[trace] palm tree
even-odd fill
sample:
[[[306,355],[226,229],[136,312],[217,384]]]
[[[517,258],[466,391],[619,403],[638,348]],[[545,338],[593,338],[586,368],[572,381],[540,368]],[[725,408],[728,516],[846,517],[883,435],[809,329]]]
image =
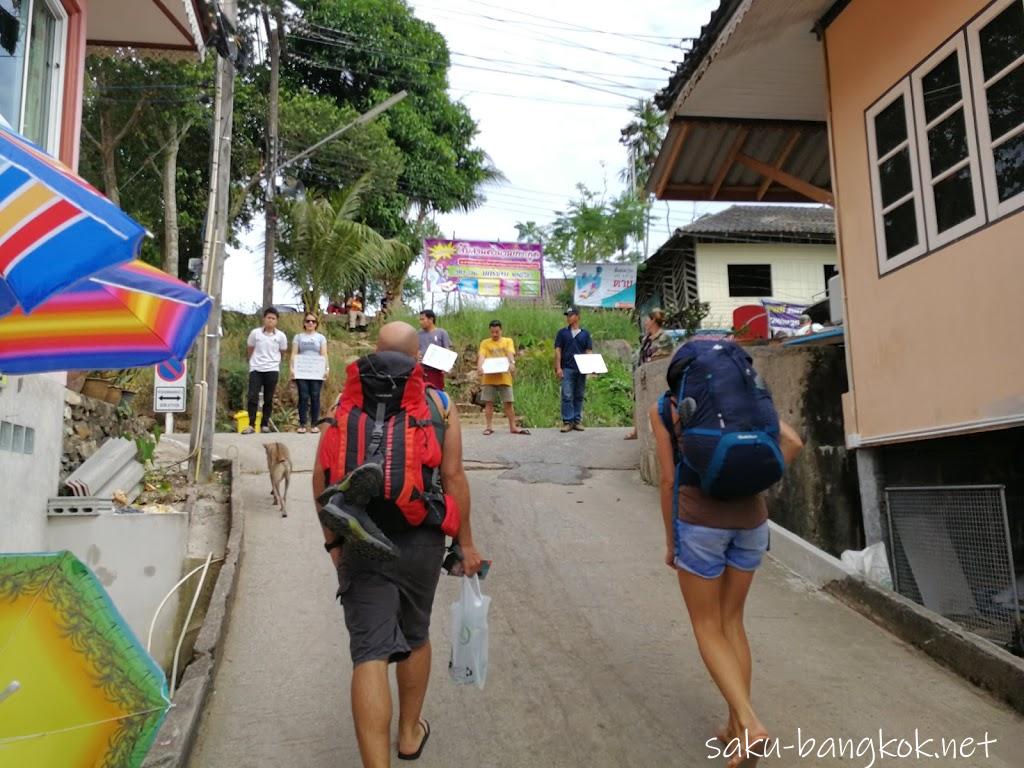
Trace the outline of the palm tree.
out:
[[[657,159],[666,131],[664,116],[650,99],[641,99],[629,109],[633,118],[621,131],[619,140],[629,151],[630,164],[620,172],[620,178],[624,181],[631,181],[638,196],[646,196],[644,191],[652,169]]]
[[[627,148],[629,155],[629,164],[620,173],[620,179],[629,182],[636,199],[644,201],[649,211],[650,205],[646,187],[666,133],[666,126],[663,114],[650,99],[641,99],[629,109],[634,118],[621,130],[619,142]],[[648,214],[643,235],[643,254],[645,259],[649,253],[650,224],[651,220]]]
[[[317,312],[322,296],[339,296],[353,290],[367,281],[385,279],[399,264],[408,262],[411,249],[397,240],[384,238],[371,227],[356,221],[360,211],[361,197],[367,185],[367,177],[363,176],[353,184],[329,196],[313,194],[289,204],[283,209],[281,239],[278,260],[278,275],[299,289],[306,312]]]

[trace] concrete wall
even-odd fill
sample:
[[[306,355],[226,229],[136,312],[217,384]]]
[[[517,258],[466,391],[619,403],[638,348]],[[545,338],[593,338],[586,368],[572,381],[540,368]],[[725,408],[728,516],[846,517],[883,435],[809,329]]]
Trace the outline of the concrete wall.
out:
[[[52,550],[68,549],[90,567],[107,589],[113,601],[141,642],[145,644],[151,620],[160,602],[181,577],[188,535],[188,521],[186,514],[111,513],[88,517],[52,518],[48,533],[48,548]],[[180,597],[177,593],[166,604],[155,629],[152,655],[165,669],[169,669],[177,639],[173,635]]]
[[[733,310],[740,306],[759,303],[760,299],[751,297],[729,297],[728,264],[771,264],[773,298],[780,301],[809,304],[825,297],[824,265],[837,265],[838,255],[835,246],[770,243],[698,243],[696,248],[698,295],[701,301],[711,303],[710,312],[702,325],[706,328],[730,328],[733,324]]]
[[[769,511],[774,521],[819,547],[836,555],[849,548],[861,548],[863,537],[855,461],[845,448],[840,395],[846,388],[845,366],[842,350],[836,347],[793,349],[773,345],[748,348],[756,368],[767,382],[781,418],[791,424],[804,438],[805,448],[782,482],[769,492]],[[663,359],[645,365],[635,374],[641,475],[646,482],[657,485],[659,476],[647,411],[666,388],[665,377],[669,360]]]
[[[0,421],[13,426],[0,426],[0,430],[31,429],[31,454],[0,448],[0,552],[43,551],[46,544],[46,507],[48,497],[56,495],[62,448],[64,407],[64,374],[7,377],[6,384],[0,386]]]
[[[846,427],[851,444],[872,444],[976,430],[980,427],[1024,422],[1024,356],[1011,351],[1020,347],[1017,313],[1021,300],[1021,243],[1024,238],[1024,210],[1019,209],[880,277],[876,246],[865,110],[893,88],[984,7],[990,0],[899,0],[853,0],[826,31],[825,38],[830,91],[833,175],[846,306],[846,333],[850,364],[851,390]]]

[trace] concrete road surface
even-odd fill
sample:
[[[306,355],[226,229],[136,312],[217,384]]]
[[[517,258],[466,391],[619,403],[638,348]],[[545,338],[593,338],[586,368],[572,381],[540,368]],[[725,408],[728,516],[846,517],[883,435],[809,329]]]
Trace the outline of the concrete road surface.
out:
[[[663,538],[655,490],[642,484],[634,468],[636,444],[621,441],[626,430],[592,430],[564,435],[544,429],[524,438],[500,432],[484,438],[477,427],[465,435],[476,540],[485,556],[495,561],[484,590],[492,596],[490,674],[485,691],[455,687],[446,677],[449,645],[446,608],[456,598],[459,581],[443,576],[435,604],[433,676],[425,710],[433,734],[419,765],[500,768],[544,766],[724,766],[705,743],[725,715],[721,701],[699,659],[673,573],[663,564]],[[291,435],[217,436],[218,452],[240,451],[244,475],[245,549],[226,645],[191,764],[195,768],[322,768],[360,765],[347,702],[351,669],[334,576],[311,505],[310,476],[315,436]],[[780,743],[782,757],[762,765],[867,767],[890,765],[1020,767],[1024,750],[1024,719],[832,598],[815,590],[771,561],[756,578],[747,613],[755,667],[755,706]],[[272,509],[261,443],[272,438],[289,444],[295,465],[287,520]],[[958,757],[929,758],[897,760],[893,755],[914,747],[915,731],[923,753],[941,753],[941,739],[956,740]]]

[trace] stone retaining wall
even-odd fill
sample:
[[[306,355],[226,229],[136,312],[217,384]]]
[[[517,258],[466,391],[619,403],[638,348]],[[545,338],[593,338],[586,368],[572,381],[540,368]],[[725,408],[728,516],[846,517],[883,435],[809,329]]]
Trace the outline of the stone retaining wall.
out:
[[[109,403],[82,395],[65,389],[63,451],[61,460],[60,477],[61,483],[96,451],[109,437],[126,437],[130,439],[146,435],[154,420],[145,416],[138,416],[124,409],[120,410]]]

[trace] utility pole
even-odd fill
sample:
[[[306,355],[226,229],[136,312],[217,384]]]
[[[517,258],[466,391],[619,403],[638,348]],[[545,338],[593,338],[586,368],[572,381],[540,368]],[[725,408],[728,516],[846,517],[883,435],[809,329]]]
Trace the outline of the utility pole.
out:
[[[217,391],[221,326],[223,269],[230,213],[231,144],[233,124],[235,69],[233,62],[223,56],[218,56],[216,62],[214,122],[211,155],[210,189],[204,246],[202,287],[212,298],[212,307],[197,350],[197,375],[203,378],[199,391],[206,391],[196,400],[192,427],[189,472],[189,480],[207,479],[212,475],[213,452],[213,438],[216,425]],[[220,9],[232,27],[237,24],[237,0],[221,0]]]
[[[271,28],[270,18],[267,8],[263,4],[261,12],[269,43],[270,73],[267,124],[267,154],[265,194],[265,249],[263,283],[263,307],[271,306],[273,301],[274,273],[278,220],[275,198],[276,194],[277,164],[279,147],[278,134],[279,110],[279,90],[282,20],[279,15],[276,19],[276,26]]]

